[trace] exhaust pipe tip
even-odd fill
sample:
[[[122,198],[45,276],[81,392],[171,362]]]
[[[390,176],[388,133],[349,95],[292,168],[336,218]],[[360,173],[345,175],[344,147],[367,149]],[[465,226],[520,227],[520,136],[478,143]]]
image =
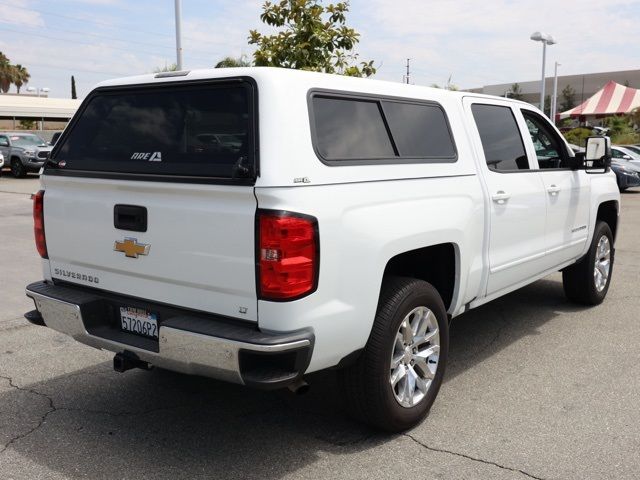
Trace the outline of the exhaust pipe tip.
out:
[[[306,394],[309,390],[310,386],[307,382],[302,379],[298,379],[287,387],[290,391],[296,395],[302,395]]]

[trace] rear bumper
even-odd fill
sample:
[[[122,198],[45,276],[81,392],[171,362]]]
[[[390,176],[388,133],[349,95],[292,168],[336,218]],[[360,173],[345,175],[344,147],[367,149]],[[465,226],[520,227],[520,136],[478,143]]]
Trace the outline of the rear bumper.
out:
[[[37,281],[26,288],[26,295],[34,300],[37,311],[25,315],[31,323],[43,323],[48,327],[70,336],[79,342],[100,349],[131,355],[140,360],[166,369],[264,388],[279,388],[295,382],[303,375],[310,361],[314,343],[313,332],[306,330],[282,334],[270,334],[259,331],[256,325],[211,315],[197,313],[89,289]],[[159,312],[159,340],[154,340],[121,331],[114,312],[123,304]]]

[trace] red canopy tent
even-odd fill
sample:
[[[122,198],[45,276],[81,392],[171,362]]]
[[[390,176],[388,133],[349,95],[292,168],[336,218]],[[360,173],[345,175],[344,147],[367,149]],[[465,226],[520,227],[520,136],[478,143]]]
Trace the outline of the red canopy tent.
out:
[[[594,117],[599,118],[612,115],[630,113],[636,108],[640,107],[640,90],[621,85],[613,81],[609,81],[605,86],[582,104],[558,115],[559,119],[570,118],[579,118],[583,120],[586,117]]]

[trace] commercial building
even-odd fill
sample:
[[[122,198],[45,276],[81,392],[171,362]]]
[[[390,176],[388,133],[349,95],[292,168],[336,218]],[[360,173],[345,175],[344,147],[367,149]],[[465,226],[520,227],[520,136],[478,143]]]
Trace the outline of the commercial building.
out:
[[[41,97],[24,94],[0,94],[0,130],[13,130],[21,128],[21,121],[33,122],[34,127],[40,130],[59,130],[63,129],[80,105],[81,100]]]
[[[628,70],[623,71],[595,73],[578,75],[570,75],[558,76],[558,112],[561,112],[562,99],[561,92],[569,84],[575,92],[574,102],[577,106],[596,93],[610,81],[634,88],[640,88],[640,70]],[[500,96],[504,96],[511,90],[513,83],[518,83],[524,100],[539,107],[541,79],[536,80],[491,85],[469,89],[470,92]],[[553,76],[545,78],[545,93],[552,96],[553,88]],[[547,71],[553,73],[553,63],[547,65]]]

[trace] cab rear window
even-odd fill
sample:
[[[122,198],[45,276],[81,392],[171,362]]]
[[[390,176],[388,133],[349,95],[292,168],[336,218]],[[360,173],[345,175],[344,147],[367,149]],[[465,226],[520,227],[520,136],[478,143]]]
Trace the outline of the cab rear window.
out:
[[[98,90],[88,99],[80,114],[55,150],[52,160],[58,163],[64,161],[64,170],[76,170],[94,172],[180,176],[200,176],[222,178],[246,178],[255,176],[255,151],[253,102],[254,94],[253,86],[247,82],[237,81],[233,83],[176,86],[170,85],[118,89]]]

